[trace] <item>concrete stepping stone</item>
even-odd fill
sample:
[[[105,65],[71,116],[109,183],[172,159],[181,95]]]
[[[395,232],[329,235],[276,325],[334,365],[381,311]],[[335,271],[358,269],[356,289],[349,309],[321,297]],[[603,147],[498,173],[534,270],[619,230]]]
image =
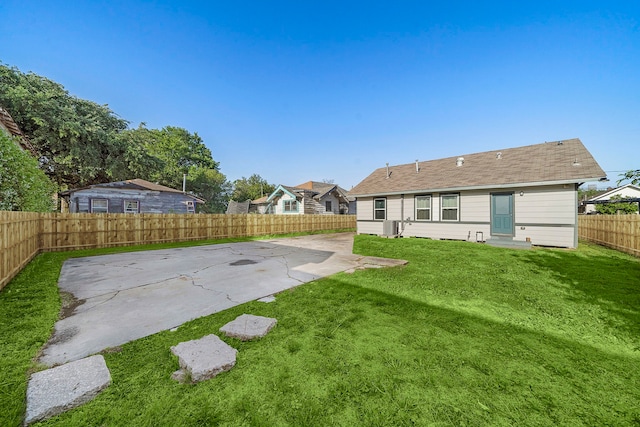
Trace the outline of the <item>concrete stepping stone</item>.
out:
[[[271,318],[246,314],[244,314],[220,328],[220,331],[231,337],[237,338],[244,341],[251,340],[251,339],[263,337],[276,325],[277,321],[275,318]]]
[[[224,342],[217,336],[212,334],[199,339],[180,343],[171,347],[172,353],[178,357],[181,370],[174,372],[172,379],[183,382],[190,377],[192,384],[212,378],[222,372],[228,371],[235,365],[237,350],[231,347]]]
[[[91,400],[95,397],[111,383],[111,376],[102,355],[96,355],[35,373],[30,378],[27,389],[27,406],[24,424],[26,425],[49,418],[79,406]]]
[[[263,297],[257,300],[258,302],[269,303],[274,302],[276,299],[274,295],[268,295],[270,296]]]

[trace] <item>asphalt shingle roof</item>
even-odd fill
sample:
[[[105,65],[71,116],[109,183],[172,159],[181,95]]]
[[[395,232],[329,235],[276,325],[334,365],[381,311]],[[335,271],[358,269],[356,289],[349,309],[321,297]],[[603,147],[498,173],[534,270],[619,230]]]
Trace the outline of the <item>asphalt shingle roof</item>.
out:
[[[464,155],[429,161],[418,162],[418,173],[415,163],[393,166],[388,166],[389,176],[386,167],[378,168],[350,191],[349,196],[381,195],[386,194],[453,190],[458,189],[501,187],[539,183],[564,183],[592,181],[606,177],[605,173],[579,139],[566,140]],[[461,166],[456,166],[459,157],[465,159]]]
[[[11,136],[17,137],[21,148],[30,152],[36,157],[39,157],[37,152],[31,143],[26,136],[20,129],[7,110],[0,106],[0,126],[5,128],[9,132]]]
[[[131,179],[129,180],[111,182],[91,185],[79,188],[67,190],[59,193],[62,195],[68,195],[74,192],[94,187],[99,188],[139,189],[162,192],[177,193],[184,193],[180,190],[179,190],[151,182],[141,179]],[[186,195],[201,203],[205,203],[205,201],[199,197],[192,194],[186,193]]]

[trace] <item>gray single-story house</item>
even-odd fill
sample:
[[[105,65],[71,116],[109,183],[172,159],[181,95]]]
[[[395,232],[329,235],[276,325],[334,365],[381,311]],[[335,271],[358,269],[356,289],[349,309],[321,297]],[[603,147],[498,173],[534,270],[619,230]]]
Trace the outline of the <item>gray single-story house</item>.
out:
[[[578,242],[577,222],[578,188],[581,183],[606,179],[605,173],[578,138],[521,147],[496,150],[429,161],[378,168],[349,192],[357,201],[357,233],[396,236],[410,236],[443,239],[532,244],[536,245],[575,248]]]
[[[140,179],[121,181],[92,185],[59,193],[63,202],[62,212],[67,211],[73,213],[129,213],[133,214],[140,213],[196,213],[196,204],[206,202],[198,197],[175,189]]]
[[[334,184],[311,181],[293,187],[280,185],[264,200],[254,201],[264,213],[287,214],[351,214],[355,213],[355,200],[347,194],[349,193],[339,186]]]

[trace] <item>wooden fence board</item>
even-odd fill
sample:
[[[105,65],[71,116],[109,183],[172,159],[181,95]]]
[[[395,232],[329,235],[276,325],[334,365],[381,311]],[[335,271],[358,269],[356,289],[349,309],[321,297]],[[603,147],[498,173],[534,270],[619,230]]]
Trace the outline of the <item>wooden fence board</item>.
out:
[[[578,221],[579,238],[616,249],[636,256],[640,256],[640,215],[634,214],[626,215],[580,215]]]
[[[77,213],[37,213],[0,211],[0,290],[40,251],[60,251],[169,242],[283,234],[298,232],[309,232],[356,228],[355,215],[257,215],[153,214],[99,214]]]
[[[4,287],[38,252],[40,248],[40,219],[39,214],[35,213],[9,212],[0,210],[0,289]]]

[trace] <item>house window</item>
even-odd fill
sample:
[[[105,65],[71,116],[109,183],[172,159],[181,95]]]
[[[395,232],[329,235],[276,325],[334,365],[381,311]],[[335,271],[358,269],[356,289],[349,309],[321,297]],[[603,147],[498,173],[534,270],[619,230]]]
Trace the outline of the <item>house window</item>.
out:
[[[298,201],[296,200],[284,200],[283,204],[284,206],[284,211],[285,213],[298,212]]]
[[[374,219],[377,220],[385,220],[386,218],[386,199],[384,198],[374,199]]]
[[[448,194],[441,196],[441,221],[459,221],[459,194]]]
[[[91,199],[91,207],[90,212],[93,213],[108,213],[108,200],[106,199]]]
[[[187,214],[188,213],[195,213],[195,206],[194,201],[186,201]]]
[[[415,216],[416,220],[420,220],[429,221],[431,220],[431,196],[415,196],[415,211],[416,209]]]
[[[124,200],[124,213],[139,213],[139,201],[128,200]]]
[[[326,201],[325,204],[325,211],[328,212],[332,212],[332,202],[330,201]]]

